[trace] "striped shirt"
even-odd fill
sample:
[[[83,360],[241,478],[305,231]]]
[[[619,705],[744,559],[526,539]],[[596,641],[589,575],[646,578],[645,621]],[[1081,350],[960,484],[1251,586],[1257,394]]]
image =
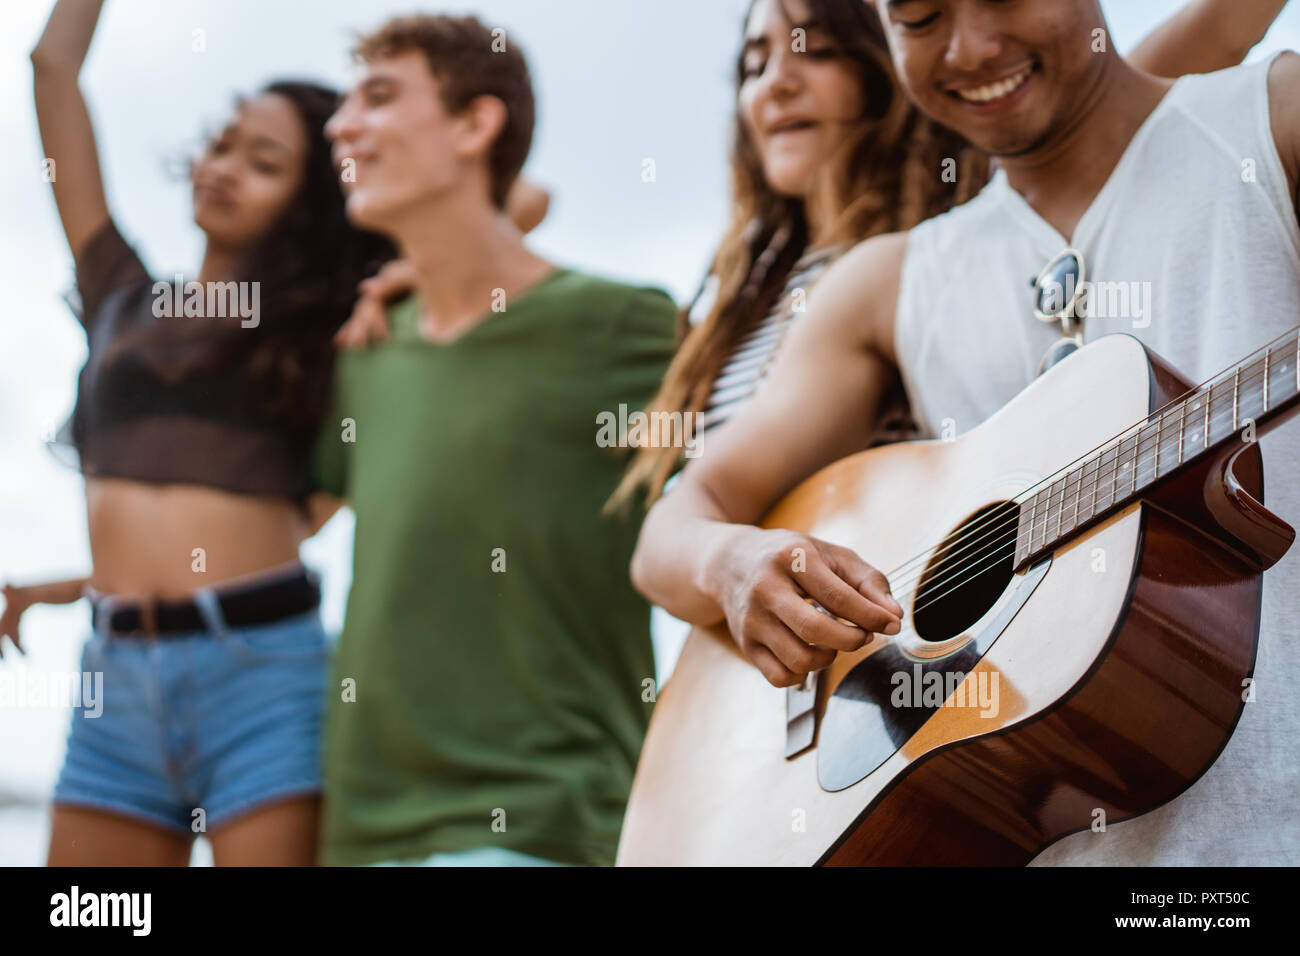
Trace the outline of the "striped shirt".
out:
[[[825,271],[849,246],[843,245],[810,250],[796,262],[773,310],[752,330],[742,338],[718,375],[701,420],[701,432],[705,433],[729,419],[755,394],[774,363],[779,347],[796,316],[803,313],[807,293]],[[922,437],[911,417],[909,405],[901,384],[897,382],[884,399],[873,445]],[[698,321],[711,307],[706,293],[693,311],[692,321]]]
[[[752,330],[742,338],[719,374],[703,414],[702,429],[704,433],[730,418],[757,390],[773,364],[778,348],[795,316],[803,312],[807,291],[844,248],[836,247],[812,250],[796,262],[773,310]]]

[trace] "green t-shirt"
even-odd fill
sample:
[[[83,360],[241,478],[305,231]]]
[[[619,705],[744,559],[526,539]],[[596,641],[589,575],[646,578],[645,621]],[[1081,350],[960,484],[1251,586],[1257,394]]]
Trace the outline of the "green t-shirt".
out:
[[[651,710],[645,682],[654,678],[648,604],[630,584],[628,568],[643,510],[605,517],[600,512],[627,463],[627,452],[598,441],[598,415],[641,408],[652,398],[672,354],[676,310],[667,295],[560,269],[448,344],[429,343],[418,332],[418,304],[413,297],[390,309],[391,339],[380,346],[342,353],[336,368],[331,413],[317,445],[316,480],[322,489],[348,499],[356,514],[353,581],[335,662],[326,728],[323,863],[347,866],[493,845],[569,863],[612,864],[630,785]]]

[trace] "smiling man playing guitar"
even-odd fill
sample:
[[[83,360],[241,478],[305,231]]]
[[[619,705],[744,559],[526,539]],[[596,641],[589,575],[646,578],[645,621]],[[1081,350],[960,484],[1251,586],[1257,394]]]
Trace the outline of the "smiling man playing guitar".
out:
[[[1260,508],[1259,451],[1270,512],[1300,518],[1300,427],[1281,428],[1256,446],[1253,437],[1296,405],[1299,297],[1300,56],[1169,82],[1138,72],[1115,53],[1097,0],[879,0],[900,82],[922,110],[1000,160],[1001,170],[977,199],[912,231],[863,242],[823,276],[765,385],[747,410],[721,429],[646,520],[632,570],[638,588],[673,614],[699,626],[656,710],[625,824],[620,862],[1026,862],[1135,864],[1300,863],[1300,775],[1293,738],[1300,721],[1300,666],[1285,644],[1300,627],[1300,567],[1287,525]],[[875,702],[946,659],[948,672],[990,678],[1002,715],[992,720]],[[866,448],[882,394],[901,373],[918,422],[937,441],[840,464],[771,508],[816,471]],[[987,579],[967,550],[981,540],[1006,549],[1005,577]],[[716,638],[724,622],[748,663],[742,672]],[[1077,342],[1089,346],[1034,381]],[[1215,383],[1179,403],[1194,381]],[[718,813],[696,828],[682,820]],[[954,590],[966,606],[941,603]]]

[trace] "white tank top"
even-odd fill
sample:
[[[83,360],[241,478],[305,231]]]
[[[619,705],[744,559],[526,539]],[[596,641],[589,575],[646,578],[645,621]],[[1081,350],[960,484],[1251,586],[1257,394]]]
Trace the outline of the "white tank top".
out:
[[[1211,377],[1300,322],[1300,231],[1270,124],[1267,84],[1270,61],[1178,80],[1140,129],[1068,242],[997,174],[977,198],[914,229],[909,239],[896,318],[896,352],[917,423],[931,438],[971,430],[1031,382],[1044,352],[1062,333],[1034,319],[1032,280],[1053,257],[1072,245],[1085,257],[1088,280],[1108,283],[1105,297],[1094,294],[1084,326],[1084,342],[1115,331],[1134,334],[1194,383]],[[1184,795],[1136,819],[1067,837],[1040,854],[1035,864],[1300,865],[1300,548],[1298,544],[1265,576],[1262,623],[1255,673],[1256,701],[1247,704],[1236,731],[1216,763]],[[1261,439],[1267,506],[1294,527],[1300,524],[1300,421],[1292,418]]]

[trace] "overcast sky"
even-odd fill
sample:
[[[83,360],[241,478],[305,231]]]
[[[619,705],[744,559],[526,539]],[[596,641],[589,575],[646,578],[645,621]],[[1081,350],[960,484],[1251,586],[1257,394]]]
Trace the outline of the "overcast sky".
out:
[[[622,278],[659,284],[680,300],[691,294],[723,229],[727,200],[727,151],[732,103],[731,72],[747,0],[484,0],[473,7],[489,26],[500,26],[528,53],[540,107],[529,174],[554,191],[550,217],[534,235],[535,248],[557,262]],[[352,73],[346,54],[351,31],[374,27],[392,13],[439,9],[423,4],[377,0],[108,0],[82,81],[95,121],[111,210],[158,276],[195,268],[201,240],[191,221],[189,189],[167,171],[168,161],[195,144],[205,127],[223,120],[234,95],[286,76],[344,85]],[[42,446],[42,434],[67,418],[85,351],[84,336],[59,296],[71,283],[71,264],[48,186],[40,178],[42,156],[32,102],[29,54],[52,5],[51,0],[8,0],[0,5],[0,276],[5,301],[0,313],[0,580],[84,574],[89,565],[80,477],[54,462]],[[47,789],[61,759],[65,715],[0,710],[0,791]],[[31,613],[28,620],[29,662],[0,666],[72,668],[87,625],[85,606]],[[1179,6],[1176,0],[1112,0],[1104,3],[1119,49],[1129,50],[1151,27]],[[338,522],[312,552],[332,575],[328,621],[336,625],[348,560],[346,523]],[[1292,5],[1254,56],[1300,45],[1300,5]],[[658,181],[644,184],[640,171],[645,158],[654,158]],[[196,29],[203,31],[204,52],[193,51]]]

